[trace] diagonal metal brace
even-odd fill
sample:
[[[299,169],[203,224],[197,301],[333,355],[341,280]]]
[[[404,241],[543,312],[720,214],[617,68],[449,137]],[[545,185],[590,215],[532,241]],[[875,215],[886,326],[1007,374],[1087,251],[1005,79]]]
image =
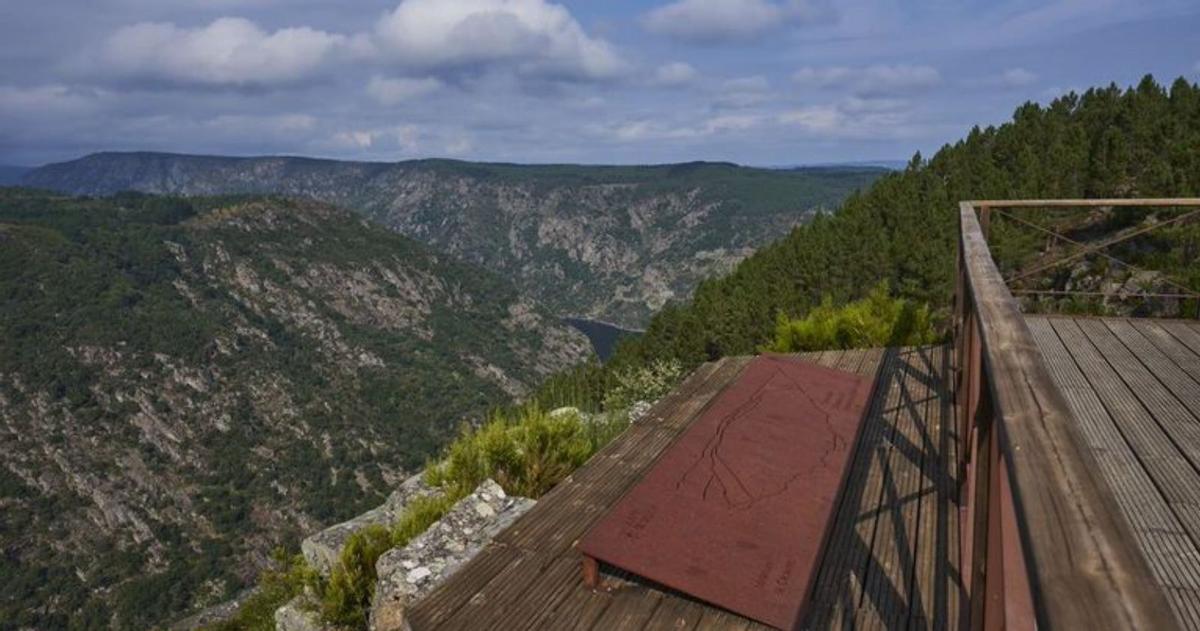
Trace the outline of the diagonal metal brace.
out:
[[[1138,272],[1146,270],[1105,253],[1100,250],[1163,227],[1183,221],[1193,216],[1200,215],[1200,208],[1176,217],[1091,246],[1072,239],[1038,224],[1002,210],[994,209],[995,212],[1015,221],[1084,249],[1065,257],[1040,265],[1009,278],[1005,282],[1009,284],[1029,277],[1045,270],[1060,266],[1091,254],[1096,254],[1110,261]],[[1200,294],[1191,288],[1164,277],[1165,282],[1193,296],[1200,296]]]

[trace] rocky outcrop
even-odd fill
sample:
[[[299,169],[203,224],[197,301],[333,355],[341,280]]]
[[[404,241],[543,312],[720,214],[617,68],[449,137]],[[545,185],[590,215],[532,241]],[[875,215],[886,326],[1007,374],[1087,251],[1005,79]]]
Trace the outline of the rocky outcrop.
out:
[[[0,254],[0,277],[0,330],[21,332],[0,339],[0,540],[5,577],[30,588],[0,600],[0,621],[24,619],[30,628],[55,628],[82,609],[113,628],[155,628],[227,600],[252,583],[277,547],[377,506],[451,437],[464,419],[476,419],[554,372],[588,357],[587,339],[523,298],[508,281],[433,251],[347,211],[316,202],[269,199],[173,200],[130,195],[115,199],[69,199],[46,193],[0,189],[0,208],[28,208],[31,216],[88,217],[69,231],[5,216]],[[305,546],[315,566],[327,568],[351,524]],[[168,584],[174,609],[140,606],[142,595],[165,589]],[[395,501],[369,519],[391,521]]]
[[[317,613],[306,606],[308,597],[304,595],[299,595],[275,611],[275,631],[327,631],[328,627],[322,623]]]
[[[471,494],[456,503],[445,516],[404,547],[391,550],[379,559],[376,566],[378,577],[370,619],[371,629],[375,631],[399,631],[407,629],[404,613],[407,605],[425,595],[470,559],[499,533],[536,503],[531,499],[507,496],[501,487],[492,480],[486,480]]]
[[[409,478],[389,496],[386,502],[378,507],[349,520],[330,527],[303,540],[301,547],[302,554],[312,567],[322,575],[328,577],[340,559],[342,550],[348,539],[355,533],[371,525],[391,526],[397,521],[410,501],[417,497],[426,496],[438,492],[426,483],[422,474],[418,474]]]

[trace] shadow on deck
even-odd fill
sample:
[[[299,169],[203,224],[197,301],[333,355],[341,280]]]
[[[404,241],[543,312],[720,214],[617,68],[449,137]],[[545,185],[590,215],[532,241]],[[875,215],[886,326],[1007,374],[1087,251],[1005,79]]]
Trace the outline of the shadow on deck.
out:
[[[954,477],[959,445],[949,382],[951,354],[945,347],[835,351],[798,356],[823,365],[876,377],[872,401],[818,577],[805,629],[900,629],[955,628],[962,617],[964,599],[960,569],[958,482]],[[762,629],[762,625],[618,572],[605,574],[606,589],[592,591],[583,585],[575,542],[626,491],[722,389],[736,379],[750,358],[728,358],[701,366],[677,390],[656,405],[650,413],[557,487],[454,576],[409,610],[413,629]]]

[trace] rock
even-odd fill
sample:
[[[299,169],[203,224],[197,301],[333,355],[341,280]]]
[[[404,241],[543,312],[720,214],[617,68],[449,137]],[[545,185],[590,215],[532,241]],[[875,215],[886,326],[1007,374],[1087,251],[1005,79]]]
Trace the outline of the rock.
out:
[[[552,418],[557,418],[570,415],[578,416],[582,416],[581,411],[576,407],[568,406],[554,409],[547,414]]]
[[[399,488],[392,493],[384,504],[348,521],[335,525],[305,539],[301,545],[301,550],[306,560],[322,575],[328,577],[340,559],[341,551],[350,536],[368,526],[375,525],[391,526],[398,520],[406,505],[415,498],[432,494],[437,491],[425,483],[422,473],[417,474],[404,481]]]
[[[305,596],[301,595],[296,597],[275,611],[275,631],[323,631],[327,628],[322,624],[317,614],[304,608]]]
[[[393,549],[381,556],[376,565],[378,579],[370,619],[370,628],[374,631],[405,631],[409,628],[404,618],[405,607],[429,592],[476,554],[499,533],[535,504],[533,499],[507,496],[501,487],[492,480],[486,480],[471,494],[457,502],[446,515],[403,548]]]
[[[191,631],[226,621],[234,617],[245,602],[260,589],[256,586],[249,589],[244,590],[231,600],[212,605],[172,624],[167,628],[171,631]]]
[[[650,410],[653,406],[652,402],[642,401],[636,401],[629,407],[629,418],[630,422],[635,422],[642,419]]]

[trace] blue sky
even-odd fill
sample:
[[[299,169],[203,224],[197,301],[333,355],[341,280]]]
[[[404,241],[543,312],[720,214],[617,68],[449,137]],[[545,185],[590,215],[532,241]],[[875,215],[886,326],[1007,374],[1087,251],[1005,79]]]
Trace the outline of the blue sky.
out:
[[[705,159],[771,165],[906,158],[960,138],[972,125],[1003,122],[1018,104],[1110,82],[1128,85],[1150,72],[1163,81],[1200,76],[1200,3],[1193,0],[1088,0],[965,2],[942,0],[591,0],[43,0],[37,3],[0,2],[0,163],[34,165],[103,150],[147,150],[244,155],[291,154],[374,160],[438,157],[525,162],[652,163]]]

